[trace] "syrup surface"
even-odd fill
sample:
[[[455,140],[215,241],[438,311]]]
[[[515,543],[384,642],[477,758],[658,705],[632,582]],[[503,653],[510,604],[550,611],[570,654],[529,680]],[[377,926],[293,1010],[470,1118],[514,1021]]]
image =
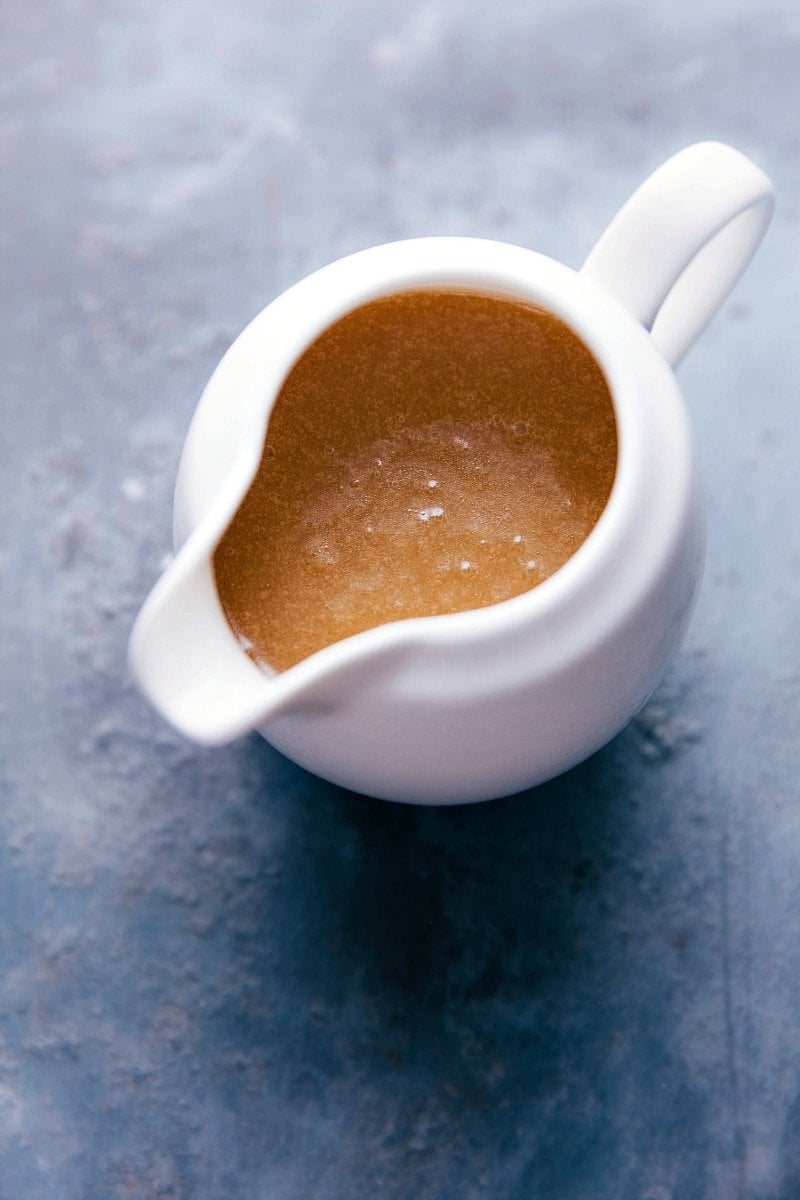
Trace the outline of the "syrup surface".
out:
[[[261,464],[253,484],[214,553],[214,567],[221,604],[240,643],[259,665],[281,671],[325,646],[373,626],[404,618],[474,609],[502,601],[536,586],[562,566],[587,537],[606,505],[616,471],[617,439],[612,401],[600,367],[577,336],[559,318],[528,304],[476,293],[419,290],[370,302],[333,324],[305,352],[286,379],[270,417]]]

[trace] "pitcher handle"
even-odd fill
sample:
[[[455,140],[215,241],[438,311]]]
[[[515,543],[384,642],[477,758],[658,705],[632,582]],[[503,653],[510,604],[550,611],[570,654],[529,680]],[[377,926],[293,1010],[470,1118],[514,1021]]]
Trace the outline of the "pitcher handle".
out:
[[[767,231],[774,207],[774,188],[765,173],[736,149],[719,142],[695,143],[672,157],[644,181],[610,223],[584,263],[581,273],[597,281],[610,292],[650,331],[654,342],[670,364],[676,366],[738,280]]]

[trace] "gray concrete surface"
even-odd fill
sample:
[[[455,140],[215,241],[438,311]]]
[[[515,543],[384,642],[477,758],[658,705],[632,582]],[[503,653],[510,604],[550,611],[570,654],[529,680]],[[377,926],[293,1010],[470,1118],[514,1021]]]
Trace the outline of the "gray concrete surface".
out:
[[[0,1197],[4,1200],[469,1200],[796,1200],[800,1193],[800,942],[798,394],[800,11],[791,0],[632,4],[271,0],[2,0],[0,147],[2,199],[2,497],[0,801]],[[145,707],[126,676],[125,645],[133,615],[169,551],[170,497],[182,436],[204,380],[237,330],[286,284],[335,256],[389,238],[439,232],[487,235],[535,246],[576,265],[629,190],[670,152],[709,135],[731,141],[766,167],[780,191],[775,224],[758,260],[680,371],[702,452],[710,504],[710,562],[688,643],[646,711],[602,753],[550,786],[488,806],[444,811],[402,809],[342,793],[304,774],[254,736],[212,753],[184,744]]]

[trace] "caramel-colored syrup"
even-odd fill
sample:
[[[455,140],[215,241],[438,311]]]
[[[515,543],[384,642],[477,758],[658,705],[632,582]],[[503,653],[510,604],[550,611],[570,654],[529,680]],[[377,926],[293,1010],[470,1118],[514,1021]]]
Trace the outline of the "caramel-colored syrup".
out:
[[[281,671],[325,646],[374,626],[404,618],[480,608],[522,593],[549,577],[579,548],[604,510],[615,474],[617,443],[612,401],[599,366],[577,336],[558,318],[531,305],[481,294],[419,290],[367,303],[329,327],[307,350],[289,374],[271,413],[262,459],[255,480],[214,553],[214,569],[222,607],[243,648],[262,666]]]

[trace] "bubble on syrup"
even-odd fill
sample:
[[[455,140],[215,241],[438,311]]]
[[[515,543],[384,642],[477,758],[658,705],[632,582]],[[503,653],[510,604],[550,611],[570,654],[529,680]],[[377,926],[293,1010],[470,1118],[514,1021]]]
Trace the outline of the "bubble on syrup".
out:
[[[527,569],[532,570],[536,569],[538,566],[537,560],[533,559],[529,559],[526,563]]]
[[[439,485],[437,479],[429,479],[427,485],[429,489],[436,489]]]
[[[418,516],[421,521],[426,522],[432,519],[438,518],[444,515],[444,508],[438,505],[430,506],[419,510]]]
[[[518,421],[512,425],[511,429],[513,434],[519,437],[523,436],[527,432],[528,428],[527,422],[523,421]]]
[[[521,544],[522,540],[522,535],[518,533],[514,535],[513,540],[513,544],[517,545]]]
[[[460,562],[459,566],[462,571],[467,571],[471,569],[472,565],[471,561],[465,559]]]
[[[453,444],[459,447],[464,448],[470,448],[470,443],[468,439],[456,434],[453,438]]]
[[[307,544],[307,549],[311,556],[326,566],[333,566],[337,564],[339,560],[339,555],[335,548],[324,537],[314,537]]]

